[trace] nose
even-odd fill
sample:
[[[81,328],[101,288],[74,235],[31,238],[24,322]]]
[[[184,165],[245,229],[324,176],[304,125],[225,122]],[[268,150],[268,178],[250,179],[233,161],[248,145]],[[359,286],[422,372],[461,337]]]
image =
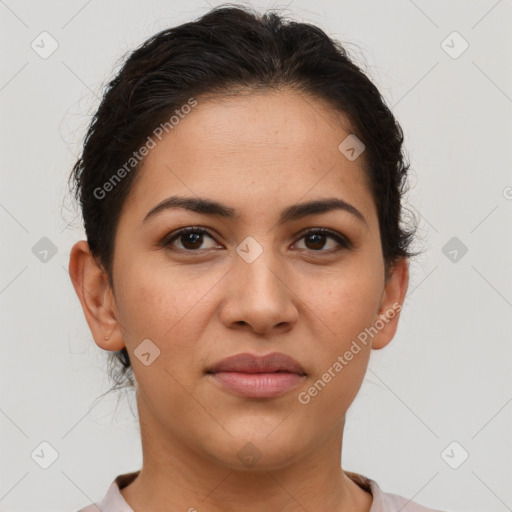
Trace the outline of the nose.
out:
[[[248,263],[237,255],[229,276],[229,282],[226,288],[226,295],[221,312],[221,318],[226,327],[233,329],[249,329],[258,334],[272,335],[278,332],[282,334],[292,328],[298,320],[297,297],[286,278],[286,273],[279,261],[270,254],[270,250],[265,250],[255,261]]]

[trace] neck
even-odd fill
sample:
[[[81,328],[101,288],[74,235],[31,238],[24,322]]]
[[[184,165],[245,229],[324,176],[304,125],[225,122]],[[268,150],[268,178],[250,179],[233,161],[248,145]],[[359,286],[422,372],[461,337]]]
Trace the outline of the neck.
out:
[[[299,512],[334,511],[369,512],[373,498],[346,476],[341,467],[341,457],[343,430],[344,423],[335,426],[323,444],[286,465],[278,468],[257,470],[257,465],[246,470],[231,469],[203,453],[196,447],[192,448],[162,429],[158,423],[139,406],[143,459],[143,466],[136,479],[121,491],[122,496],[133,509],[148,512],[166,512],[170,510],[180,510],[192,512],[233,512],[241,510],[245,512],[261,512],[263,503],[265,512]]]

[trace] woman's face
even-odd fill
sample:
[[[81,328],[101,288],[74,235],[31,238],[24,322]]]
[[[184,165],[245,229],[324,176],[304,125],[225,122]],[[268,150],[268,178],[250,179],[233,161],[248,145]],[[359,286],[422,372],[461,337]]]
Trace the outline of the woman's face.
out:
[[[362,164],[364,154],[352,161],[337,147],[349,135],[343,118],[318,100],[290,91],[251,94],[216,100],[198,98],[198,105],[150,151],[123,209],[117,230],[113,263],[114,291],[112,309],[116,324],[86,316],[99,346],[108,350],[128,349],[137,385],[139,414],[145,431],[160,443],[168,442],[226,467],[239,468],[257,461],[259,469],[277,469],[319,448],[328,438],[340,437],[346,412],[362,383],[371,347],[381,348],[394,336],[399,312],[371,337],[366,330],[403,299],[407,282],[407,264],[398,265],[386,285],[376,207],[365,181]],[[211,374],[207,371],[222,359],[242,353],[260,356],[278,352],[296,359],[306,375],[285,373],[266,379],[260,375]],[[230,215],[171,207],[148,213],[172,196],[219,203]],[[302,204],[333,199],[351,206],[303,211]],[[207,231],[174,237],[178,229],[194,227]],[[334,235],[317,232],[323,228],[333,231]],[[231,378],[234,388],[221,384]]]

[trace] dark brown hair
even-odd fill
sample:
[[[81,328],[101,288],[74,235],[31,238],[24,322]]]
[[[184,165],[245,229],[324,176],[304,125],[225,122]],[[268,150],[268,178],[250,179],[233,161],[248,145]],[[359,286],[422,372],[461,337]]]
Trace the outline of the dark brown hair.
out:
[[[361,69],[352,61],[341,44],[313,25],[286,20],[273,10],[262,15],[247,8],[226,4],[210,11],[197,20],[164,30],[153,36],[130,54],[117,74],[107,85],[101,103],[88,128],[81,155],[74,167],[70,178],[73,182],[72,192],[80,205],[87,238],[92,254],[105,271],[113,290],[112,267],[116,229],[123,205],[137,174],[137,164],[109,189],[108,194],[98,193],[119,169],[123,168],[157,126],[168,121],[173,112],[194,98],[209,94],[229,94],[241,90],[268,90],[286,86],[323,100],[348,119],[353,133],[366,145],[364,155],[366,178],[376,203],[386,272],[400,259],[415,256],[409,249],[415,233],[415,226],[404,229],[401,200],[405,190],[409,166],[402,149],[404,133],[376,87]],[[110,354],[110,375],[117,387],[134,383],[128,352],[124,349]]]

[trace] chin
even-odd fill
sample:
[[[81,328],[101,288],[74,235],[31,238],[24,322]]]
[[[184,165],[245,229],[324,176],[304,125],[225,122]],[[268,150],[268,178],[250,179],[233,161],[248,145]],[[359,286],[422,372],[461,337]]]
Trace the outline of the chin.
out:
[[[233,471],[247,471],[252,472],[275,471],[288,466],[296,460],[300,459],[301,455],[308,450],[292,435],[281,432],[277,435],[269,437],[268,432],[246,432],[233,435],[223,446],[222,440],[213,440],[213,446],[206,447],[209,455],[217,464]]]

